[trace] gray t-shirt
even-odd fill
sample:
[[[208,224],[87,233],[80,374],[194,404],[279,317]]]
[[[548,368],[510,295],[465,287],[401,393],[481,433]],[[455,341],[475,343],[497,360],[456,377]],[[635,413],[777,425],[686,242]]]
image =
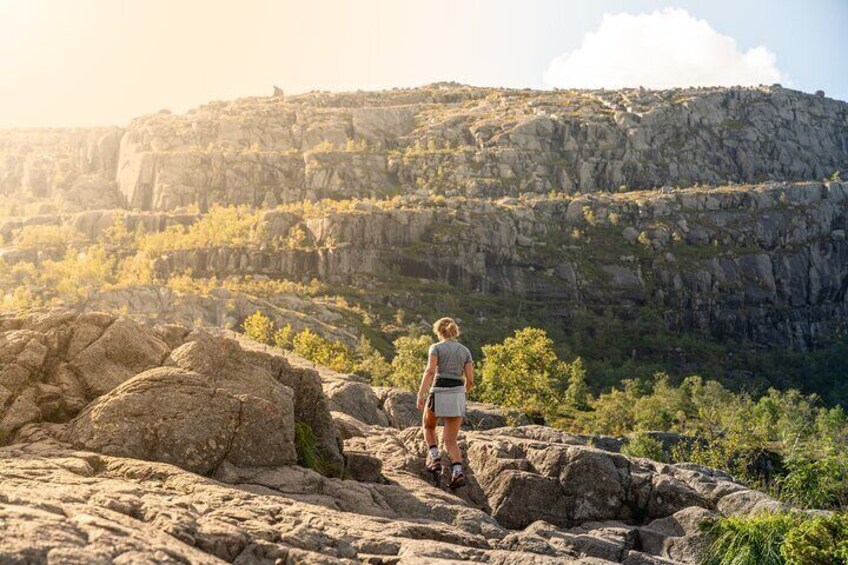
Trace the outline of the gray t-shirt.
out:
[[[464,369],[465,364],[472,361],[471,353],[467,347],[454,340],[445,340],[430,346],[428,355],[437,355],[437,365],[436,378],[463,379]]]

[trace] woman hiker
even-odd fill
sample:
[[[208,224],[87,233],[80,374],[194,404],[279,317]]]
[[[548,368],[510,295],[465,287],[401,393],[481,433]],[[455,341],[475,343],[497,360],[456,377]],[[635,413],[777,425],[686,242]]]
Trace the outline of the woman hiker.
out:
[[[437,480],[441,473],[441,454],[439,450],[436,430],[437,418],[443,419],[443,443],[451,461],[451,476],[449,487],[454,489],[465,485],[465,479],[462,463],[462,456],[457,442],[457,438],[465,411],[466,393],[470,391],[474,383],[472,356],[468,348],[456,341],[460,331],[455,321],[450,318],[442,318],[433,325],[433,330],[440,341],[429,348],[427,365],[424,371],[418,394],[417,406],[419,410],[423,410],[422,426],[428,450],[426,465]]]

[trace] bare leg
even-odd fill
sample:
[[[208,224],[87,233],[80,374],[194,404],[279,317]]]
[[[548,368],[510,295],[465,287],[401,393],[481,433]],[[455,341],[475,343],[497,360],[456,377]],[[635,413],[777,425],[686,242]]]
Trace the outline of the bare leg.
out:
[[[462,463],[462,455],[459,447],[457,441],[458,434],[460,430],[463,418],[461,417],[448,417],[443,419],[444,421],[443,437],[445,448],[448,453],[452,463]]]
[[[434,445],[438,446],[438,440],[436,431],[437,419],[435,413],[428,408],[426,406],[423,411],[422,424],[425,442],[427,448]]]

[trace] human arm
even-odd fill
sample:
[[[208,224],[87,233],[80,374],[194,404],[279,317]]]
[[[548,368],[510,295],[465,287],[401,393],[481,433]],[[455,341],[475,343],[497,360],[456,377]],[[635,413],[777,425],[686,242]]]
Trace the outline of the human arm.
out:
[[[431,351],[428,357],[428,363],[424,371],[418,393],[417,402],[417,406],[418,410],[423,410],[430,387],[435,376],[438,361],[437,359],[437,355]]]
[[[473,362],[469,359],[464,365],[465,386],[466,394],[470,392],[474,385],[474,367]]]

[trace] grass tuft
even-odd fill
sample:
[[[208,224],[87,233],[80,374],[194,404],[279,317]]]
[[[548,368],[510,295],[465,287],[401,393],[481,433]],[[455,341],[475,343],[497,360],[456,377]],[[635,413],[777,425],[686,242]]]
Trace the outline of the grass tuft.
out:
[[[782,565],[786,562],[781,554],[781,548],[788,532],[800,522],[799,517],[788,512],[741,517],[727,517],[704,523],[702,527],[709,541],[701,561],[701,565]]]
[[[311,469],[325,476],[328,471],[328,465],[312,429],[309,425],[303,422],[295,422],[295,442],[298,459],[298,465]]]

